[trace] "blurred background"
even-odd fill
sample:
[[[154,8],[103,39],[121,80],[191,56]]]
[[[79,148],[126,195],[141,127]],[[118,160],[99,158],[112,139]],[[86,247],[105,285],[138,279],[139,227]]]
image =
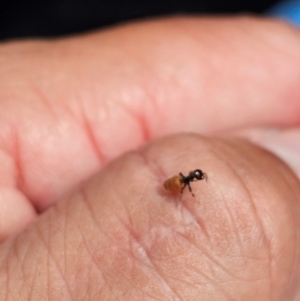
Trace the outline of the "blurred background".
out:
[[[209,14],[248,13],[261,14],[276,6],[278,1],[268,0],[197,0],[126,0],[46,0],[8,1],[2,0],[0,6],[0,40],[25,37],[32,37],[59,36],[73,33],[77,33],[107,26],[130,20],[134,20],[148,17],[186,13]]]

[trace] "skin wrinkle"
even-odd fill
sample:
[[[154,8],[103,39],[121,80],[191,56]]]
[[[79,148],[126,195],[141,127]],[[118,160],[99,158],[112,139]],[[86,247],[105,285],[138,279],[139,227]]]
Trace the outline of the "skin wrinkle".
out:
[[[143,114],[142,111],[142,109],[140,113],[136,112],[134,112],[134,108],[130,109],[130,107],[124,103],[122,102],[121,101],[118,105],[120,109],[121,107],[125,113],[134,121],[138,124],[138,127],[140,130],[142,138],[141,144],[146,142],[150,140],[153,136],[153,134],[151,134],[149,126],[149,122],[147,120],[147,114]]]
[[[148,95],[145,97],[138,97],[138,102],[141,104],[131,108],[128,104],[123,101],[120,101],[116,103],[117,106],[123,108],[126,113],[130,116],[132,120],[136,120],[139,125],[142,135],[142,143],[149,140],[153,136],[150,131],[150,127],[146,124],[151,124],[147,120],[147,114],[143,114],[142,110],[139,112],[134,112],[135,107],[142,107],[145,100],[153,107],[155,103],[153,93],[146,89],[146,83],[142,83],[144,84],[138,85],[138,90],[142,91],[143,95]],[[125,47],[122,52],[117,54],[122,55],[122,59],[126,58],[127,61],[131,57],[133,66],[137,66],[136,69],[141,66],[147,66],[146,71],[141,72],[144,74],[149,74],[149,70],[151,70],[150,65],[146,65],[145,61],[141,60],[137,60],[137,58],[132,55],[131,51],[127,50],[129,45],[126,45],[126,49]],[[156,114],[160,110],[155,110]],[[149,101],[150,98],[153,101]],[[146,94],[146,90],[148,91]],[[153,77],[152,80],[153,82]]]
[[[97,140],[94,132],[93,127],[90,122],[86,116],[83,116],[83,127],[85,131],[85,132],[89,142],[90,140],[91,147],[96,155],[97,159],[98,157],[99,166],[103,166],[104,164],[107,160],[101,150],[101,146],[99,144]]]
[[[147,292],[142,289],[142,287],[139,287],[131,282],[127,277],[123,277],[122,279],[126,281],[129,285],[129,287],[131,286],[132,288],[132,286],[138,289],[138,291],[139,291],[147,295],[152,297],[153,298],[158,299],[152,295],[151,295]],[[132,254],[130,255],[132,255],[134,259],[138,260],[139,263],[143,263],[143,265],[147,268],[151,268],[151,266],[147,265],[138,258]],[[160,279],[163,280],[164,283],[164,280],[162,278]],[[152,270],[154,270],[153,267]],[[156,274],[157,276],[157,273]]]
[[[51,251],[50,244],[50,230],[51,225],[50,221],[48,224],[48,228],[47,233],[48,235],[45,241],[43,233],[39,228],[37,225],[35,228],[36,232],[38,235],[40,239],[39,241],[43,244],[45,250],[47,250],[46,255],[47,253],[47,260],[46,258],[48,270],[47,268],[48,273],[47,278],[47,284],[48,296],[52,296],[52,292],[50,290],[50,283],[51,283],[49,279],[50,271],[52,271],[52,269],[50,268],[52,264],[54,264],[57,272],[60,277],[61,283],[62,283],[66,284],[63,286],[67,289],[65,290],[67,293],[71,301],[73,299],[72,292],[71,288],[69,287],[67,282],[65,278],[64,277],[63,272],[60,270],[58,262],[56,261],[54,253]],[[34,285],[32,285],[33,289]],[[35,283],[34,279],[33,280]]]
[[[59,229],[63,234],[64,239],[63,240],[63,259],[64,259],[63,263],[62,270],[60,270],[60,274],[61,274],[63,278],[63,274],[67,280],[67,242],[68,238],[67,225],[68,220],[69,222],[70,217],[69,210],[69,206],[64,206],[64,212],[61,212],[59,206],[53,206],[52,209],[56,214],[57,216],[61,216],[66,215],[63,219],[63,226]],[[72,291],[71,286],[66,279],[65,281],[64,281],[68,289],[69,296],[73,295],[71,294]],[[59,270],[58,264],[57,262],[57,267]],[[50,286],[47,288],[50,289]],[[54,300],[56,300],[55,298],[54,296]]]
[[[21,137],[22,137],[19,132],[19,127],[15,125],[12,123],[10,127],[10,138],[13,142],[12,141],[12,146],[9,150],[10,156],[11,156],[15,166],[15,172],[13,173],[17,174],[14,176],[15,180],[15,185],[18,191],[27,199],[29,204],[31,204],[33,208],[34,208],[36,212],[38,209],[35,205],[29,198],[29,196],[27,192],[26,194],[26,190],[28,190],[28,186],[29,184],[27,179],[25,170],[24,161],[22,157],[22,155],[24,148]]]
[[[157,187],[160,187],[161,185],[162,180],[167,178],[167,176],[164,170],[160,165],[155,159],[156,158],[148,158],[147,151],[145,148],[145,146],[143,146],[136,150],[135,151],[135,152],[143,161],[147,169],[150,170],[150,171],[153,176],[154,182],[156,179],[156,183]]]
[[[78,194],[82,196],[83,202],[83,204],[85,204],[87,209],[89,213],[91,218],[92,218],[92,222],[100,229],[99,222],[98,224],[97,219],[96,217],[93,209],[90,202],[87,194],[86,189],[87,188],[83,187],[79,190]]]
[[[113,289],[104,275],[104,272],[101,271],[101,268],[98,263],[94,258],[92,255],[92,252],[89,250],[87,241],[85,244],[90,255],[93,260],[97,266],[99,271],[101,274],[104,281],[111,293],[116,299],[117,297],[119,301],[120,300],[115,294],[114,290]],[[98,224],[96,221],[96,219],[94,216],[93,211],[89,204],[88,198],[84,191],[84,189],[82,189],[81,193],[89,210],[91,216],[95,224]],[[115,245],[115,242],[110,239],[109,236],[107,236],[105,232],[102,232],[102,236],[103,235],[109,239],[111,244],[114,243]],[[119,250],[119,252],[121,252],[127,255],[123,250]],[[97,229],[101,229],[99,226],[99,224]],[[111,278],[109,279],[113,279],[114,278],[108,275]],[[123,226],[125,225],[124,223]],[[129,231],[128,233],[130,233]],[[112,280],[111,282],[113,282]]]
[[[212,258],[214,257],[207,255],[209,254],[208,252],[204,252],[203,249],[199,250],[198,246],[197,246],[188,239],[182,234],[181,233],[177,233],[175,234],[179,235],[187,241],[196,251],[200,253],[200,255],[205,255],[207,259],[209,259],[212,263],[217,265],[217,266],[222,268],[225,272],[233,278],[235,277],[221,264],[216,260]],[[218,284],[219,282],[219,278],[217,283],[214,279],[210,277],[206,274],[197,269],[193,266],[189,267],[189,268],[193,269],[198,273],[196,274],[200,274],[206,279],[207,279],[212,286],[216,288],[221,292],[228,297],[229,297],[229,301],[232,298],[226,290],[222,288],[222,286]],[[198,284],[196,285],[201,287],[201,284]]]
[[[287,177],[286,179],[287,174],[283,172],[283,170],[277,166],[275,166],[276,170],[274,170],[274,172],[279,173],[283,181],[285,181],[286,185],[289,186],[290,186],[290,181],[287,181]],[[294,176],[294,174],[290,169],[285,163],[281,161],[284,165],[284,167],[291,171]],[[271,249],[270,251],[270,257],[274,265],[274,260],[272,260],[273,256],[272,255]],[[264,151],[268,152],[270,151],[265,150],[262,148]],[[293,264],[292,266],[292,270],[293,270],[294,266]],[[272,274],[272,271],[269,272]],[[293,210],[293,214],[295,214],[294,212]],[[270,245],[271,247],[271,243],[270,241]],[[291,273],[290,275],[292,275],[292,271]],[[295,199],[300,199],[298,198],[297,198]],[[294,228],[297,229],[297,228],[298,227]],[[272,279],[271,276],[270,279]],[[251,159],[250,157],[249,160]],[[293,193],[295,193],[294,191]],[[295,220],[297,220],[296,218]],[[275,156],[276,158],[276,155]],[[279,159],[280,161],[280,158]],[[272,269],[272,266],[271,267]]]
[[[92,254],[93,253],[88,246],[90,246],[89,245],[81,228],[80,225],[77,225],[78,230],[77,234],[78,232],[81,236],[82,241],[84,246],[85,246],[87,252],[91,259],[91,263],[92,262],[96,265],[97,269],[97,270],[103,279],[103,281],[102,288],[99,288],[100,293],[101,295],[105,294],[105,284],[110,290],[108,283],[107,284],[105,277],[104,279],[103,273],[100,266],[99,265]],[[88,281],[88,285],[91,286],[89,289],[89,286],[86,290],[86,292],[88,295],[91,290],[92,286],[91,284],[91,281]],[[94,278],[90,277],[91,280]],[[101,233],[103,234],[103,230]],[[65,262],[67,262],[66,259]],[[91,271],[91,269],[88,270]]]
[[[233,233],[235,233],[238,242],[239,248],[240,246],[240,251],[243,251],[243,254],[245,254],[245,250],[242,247],[243,245],[241,237],[239,233],[238,227],[236,223],[234,218],[233,217],[232,213],[225,199],[225,197],[222,191],[221,191],[223,204],[225,208],[226,213],[227,211],[227,217],[228,215],[232,228],[234,229]],[[232,168],[230,166],[230,168],[232,172]]]
[[[11,296],[10,294],[12,291],[13,295],[15,295],[19,292],[25,287],[25,291],[26,289],[28,292],[28,288],[25,284],[29,283],[27,281],[28,279],[24,277],[25,275],[23,261],[20,262],[21,268],[19,268],[18,263],[19,262],[14,262],[12,258],[17,253],[15,244],[10,244],[9,254],[8,252],[7,257],[6,273],[7,277],[7,298],[9,301]],[[15,283],[13,281],[9,281],[10,280],[10,276],[14,274],[15,270],[16,271],[19,270],[21,274],[21,279],[24,279],[21,284],[22,285],[16,287]],[[10,290],[12,286],[13,290]],[[10,284],[12,282],[11,286]]]
[[[160,297],[159,299],[147,292],[143,290],[133,282],[126,278],[126,280],[129,285],[129,286],[133,286],[136,290],[140,292],[144,295],[150,297],[152,299],[158,300],[162,300]]]
[[[36,273],[37,269],[37,262],[31,266],[30,272],[32,277],[28,277],[27,273],[26,272],[26,268],[25,264],[27,261],[26,257],[28,257],[30,261],[31,252],[30,247],[28,247],[24,255],[24,259],[20,262],[21,267],[19,269],[17,264],[16,263],[16,267],[12,272],[11,270],[11,274],[22,271],[22,280],[23,278],[22,284],[19,288],[18,294],[20,291],[25,290],[25,294],[27,294],[27,298],[29,298],[33,295],[33,291],[35,280]],[[8,289],[9,293],[12,290],[10,286]],[[13,245],[14,249],[17,243],[16,241]],[[36,259],[38,259],[40,255],[41,254],[37,254]],[[32,266],[34,266],[34,272],[32,275],[32,270],[33,270]]]
[[[138,120],[143,128],[142,131],[144,134],[144,138],[149,140],[145,140],[144,142],[148,142],[157,137],[158,136],[157,132],[157,128],[161,129],[165,127],[167,128],[163,113],[161,115],[159,108],[164,106],[163,104],[159,104],[160,100],[159,95],[155,96],[155,92],[151,92],[151,88],[147,88],[145,83],[142,87],[143,94],[146,96],[141,101],[146,101],[146,103],[151,105],[147,108],[144,107],[143,113],[136,113],[139,118],[144,117],[146,121]],[[160,89],[159,85],[157,85],[156,89]],[[151,111],[152,115],[148,113]],[[156,91],[157,95],[159,93]]]
[[[228,294],[223,290],[221,286],[217,285],[216,284],[207,274],[203,273],[202,273],[198,270],[194,269],[196,268],[192,266],[191,268],[189,265],[189,270],[192,269],[193,269],[197,272],[198,276],[200,274],[205,278],[211,282],[212,286],[218,289],[223,293],[221,294],[228,296]],[[167,277],[170,279],[178,279],[169,275],[169,273]],[[202,283],[196,285],[202,287]],[[184,298],[184,293],[181,293],[182,297]],[[186,281],[180,280],[178,281],[183,282],[185,282]],[[185,240],[187,239],[185,238],[181,235]],[[190,243],[189,240],[188,243]],[[191,282],[188,283],[191,284]]]
[[[282,180],[285,184],[286,186],[291,188],[290,191],[293,191],[293,193],[295,196],[294,200],[299,200],[300,198],[294,189],[292,189],[291,183],[291,181],[288,181],[286,174],[287,173],[283,173],[281,169],[277,169],[276,172],[280,172]],[[294,215],[297,213],[293,210],[291,211],[294,216],[293,223],[296,226],[292,227],[296,230],[295,236],[293,241],[297,241],[297,236],[298,238],[300,237],[298,228],[296,224],[296,222],[298,218],[299,217]],[[288,283],[290,284],[292,283],[291,279],[295,273],[295,269],[296,270],[298,266],[297,264],[293,264],[292,266],[292,270],[289,276],[288,275],[289,279]],[[296,248],[293,255],[294,259],[294,260],[292,261],[297,262],[296,258],[296,254],[298,254],[298,245],[296,242]],[[292,170],[288,167],[290,166],[286,166],[290,171],[294,174]]]
[[[212,287],[215,288],[220,292],[222,296],[222,300],[231,301],[236,301],[239,299],[235,299],[231,296],[223,289],[222,289],[220,285],[216,285],[216,281],[215,283],[211,278],[207,277],[207,275],[203,273],[200,274],[203,276],[208,280],[210,280],[210,283],[205,283],[205,284],[201,283],[202,284],[192,283],[188,282],[173,276],[169,276],[170,279],[177,280],[181,283],[185,283],[188,285],[199,287],[202,287],[203,285],[207,284],[208,285],[213,284]],[[195,269],[195,267],[190,268],[196,271],[199,275],[199,270]],[[226,299],[224,299],[224,296],[226,296]],[[185,300],[185,297],[184,299],[181,300]]]
[[[219,192],[221,192],[222,196],[223,204],[227,210],[228,213],[231,219],[231,225],[232,223],[234,230],[235,228],[236,238],[237,236],[239,243],[240,241],[240,250],[244,252],[242,253],[245,254],[246,253],[244,249],[242,247],[243,245],[242,240],[239,234],[238,227],[237,227],[235,222],[233,222],[234,218],[232,217],[232,213],[231,213],[225,200],[225,199],[224,195],[222,191],[219,190]],[[232,167],[229,161],[228,160],[224,160],[224,156],[221,157],[215,150],[216,149],[212,148],[209,150],[222,162],[227,165],[227,167],[231,170],[232,174],[236,176],[236,172]],[[239,181],[243,181],[242,180],[239,176]]]
[[[102,271],[101,267],[98,262],[94,257],[91,250],[90,250],[88,246],[90,244],[84,239],[86,238],[82,237],[87,250],[90,257],[97,267],[97,269],[101,275],[104,283],[107,287],[112,296],[117,300],[120,300],[116,295],[114,291],[107,278],[105,275],[104,271]],[[98,230],[101,231],[102,236],[104,236],[110,241],[110,245],[111,244],[115,242],[104,232],[102,230],[98,223],[96,218],[94,214],[94,211],[91,206],[87,195],[84,188],[80,190],[80,193],[84,202],[89,213],[92,218],[93,223],[96,225]]]
[[[36,101],[40,102],[46,109],[47,113],[51,115],[52,119],[59,120],[60,118],[60,117],[54,109],[54,106],[46,92],[44,92],[42,88],[38,86],[39,85],[32,80],[28,79],[27,78],[28,85],[33,93],[33,94],[37,96],[36,98],[35,96]]]
[[[191,152],[199,148],[195,147],[189,147],[185,148],[181,148],[183,149],[179,152],[176,152],[176,155],[167,158],[165,159],[171,162],[175,162],[179,160],[180,159],[184,158],[188,152]],[[165,171],[164,173],[164,179],[171,175],[166,175]],[[189,170],[186,170],[182,172],[184,173],[188,173]],[[189,135],[193,135],[194,137],[194,134],[186,134]],[[153,160],[153,158],[150,159]]]
[[[86,250],[92,261],[97,267],[97,269],[103,280],[103,289],[105,289],[104,285],[105,286],[106,285],[108,289],[109,289],[112,294],[113,296],[114,294],[114,293],[111,289],[111,288],[106,279],[104,276],[104,274],[101,270],[101,268],[97,261],[95,260],[93,254],[92,256],[92,252],[88,246],[89,245],[84,236],[81,232],[79,226],[79,232],[81,235],[82,240]],[[101,296],[102,295],[101,293],[101,289],[100,292]]]
[[[199,228],[205,236],[208,242],[210,240],[210,236],[207,230],[204,222],[197,214],[193,214],[193,209],[192,211],[184,200],[180,203],[187,211],[188,211],[190,215],[193,219],[193,220],[199,227]]]
[[[25,187],[29,185],[31,186],[30,183],[26,183],[26,178],[22,172],[23,169],[20,167],[22,167],[20,163],[21,161],[20,156],[21,150],[19,150],[19,138],[14,139],[16,142],[14,147],[12,148],[14,152],[14,160],[17,167],[16,169],[19,171],[19,175],[16,177],[18,184],[19,182],[18,186],[23,193],[24,194],[24,190],[29,190]],[[48,100],[49,99],[45,99],[45,97],[39,97],[41,102],[45,105],[46,105],[46,108],[49,108],[49,105],[52,109],[53,110],[47,110],[47,114],[49,112],[53,113],[52,115],[56,118],[58,118],[58,116],[54,111]],[[33,84],[31,84],[33,92],[39,96],[41,96],[42,90],[37,87],[33,87]],[[17,126],[13,132],[16,134],[13,136],[20,137],[17,135]],[[28,195],[28,193],[25,193],[26,194]]]
[[[32,279],[32,283],[27,282],[27,280],[31,280],[30,279],[26,277],[25,268],[24,269],[24,264],[29,256],[30,256],[31,246],[28,245],[26,249],[22,252],[24,252],[23,258],[21,258],[19,253],[17,249],[18,245],[18,238],[11,244],[10,251],[8,257],[8,262],[12,262],[13,261],[13,257],[14,255],[17,259],[15,263],[13,268],[9,267],[9,263],[8,266],[8,275],[11,274],[15,273],[16,271],[20,271],[22,279],[24,279],[24,281],[23,281],[26,285],[26,289],[28,289],[28,286],[32,285],[33,281]],[[19,268],[18,263],[18,261],[21,266],[21,268]],[[9,292],[10,286],[8,286],[8,294]],[[11,252],[13,249],[14,253]],[[21,290],[21,286],[19,289]],[[35,267],[36,269],[36,264]]]
[[[28,200],[28,197],[24,194],[23,189],[25,186],[26,181],[25,177],[24,168],[24,163],[22,159],[22,148],[20,144],[21,140],[20,139],[20,135],[18,131],[17,127],[11,127],[11,132],[13,139],[13,156],[15,164],[15,168],[16,174],[15,179],[16,187]]]
[[[175,233],[183,237],[186,241],[190,243],[192,247],[193,247],[198,251],[200,255],[204,255],[210,262],[214,264],[225,272],[233,279],[237,279],[245,282],[249,280],[248,278],[246,279],[240,277],[236,277],[236,275],[232,274],[224,265],[213,256],[211,256],[209,251],[207,251],[203,246],[200,251],[199,247],[196,244],[191,242],[189,239],[179,232],[177,232]],[[211,279],[210,277],[209,279]]]
[[[158,105],[159,94],[158,94],[156,89],[163,86],[161,77],[159,77],[153,66],[146,62],[143,55],[142,57],[137,51],[135,47],[128,49],[132,46],[129,44],[123,50],[127,61],[131,57],[131,66],[135,66],[135,69],[138,70],[143,69],[139,72],[144,75],[147,74],[146,79],[147,80],[141,81],[145,77],[141,76],[135,80],[137,88],[132,90],[137,91],[135,90],[141,91],[142,97],[137,97],[139,105],[130,105],[132,106],[131,110],[128,102],[120,102],[121,107],[122,106],[131,113],[134,113],[135,116],[142,126],[145,123],[145,129],[143,129],[144,135],[149,140],[145,139],[144,141],[148,141],[155,136],[150,129],[150,125],[149,118],[146,111],[142,109],[140,113],[132,111],[136,108],[144,108],[143,104],[146,100],[146,104],[150,104],[152,111],[156,118],[160,111],[162,110],[158,109],[163,105],[159,106]],[[147,79],[150,78],[153,84],[148,88],[150,81]],[[143,117],[145,118],[145,122],[140,118]],[[162,118],[158,118],[159,120],[163,120]],[[142,116],[138,118],[137,118],[139,115]],[[116,104],[119,105],[119,103]],[[161,124],[161,122],[158,123]],[[161,127],[158,128],[161,129]]]
[[[10,279],[11,273],[10,275],[8,261],[4,262],[4,259],[2,259],[1,264],[1,270],[4,270],[5,272],[6,277],[0,276],[1,289],[2,287],[6,287],[6,291],[5,289],[2,289],[0,292],[0,296],[3,292],[4,290],[5,294],[4,299],[6,301],[8,301],[9,293],[10,281],[11,283]],[[3,283],[4,281],[4,285],[2,285]],[[3,282],[2,280],[3,278]]]
[[[270,295],[270,300],[274,300],[272,295],[273,291],[272,284],[273,279],[272,272],[272,254],[270,241],[267,238],[266,234],[261,218],[260,218],[254,201],[252,197],[252,195],[244,181],[242,176],[238,173],[238,169],[233,169],[230,162],[226,161],[228,167],[233,171],[235,175],[239,180],[240,184],[244,187],[244,191],[248,194],[248,199],[251,200],[250,205],[251,203],[253,210],[255,218],[256,216],[257,223],[260,227],[260,233],[262,233],[265,244],[268,246],[269,256],[269,283],[270,289],[269,287]],[[225,148],[224,147],[222,151],[228,153],[227,149]],[[231,149],[235,151],[232,147],[232,146],[228,144],[231,148]],[[216,154],[216,151],[213,152]]]
[[[82,125],[83,131],[86,135],[87,139],[90,143],[91,148],[95,154],[98,160],[99,165],[98,170],[101,166],[105,166],[104,165],[107,160],[107,159],[103,152],[101,148],[102,144],[98,141],[97,142],[97,137],[95,133],[95,130],[92,130],[97,127],[93,125],[93,121],[89,117],[84,105],[84,101],[79,101],[78,100],[77,105],[79,108],[78,112],[71,107],[70,107],[66,110],[72,118],[76,122],[81,125]]]
[[[106,109],[107,113],[104,115],[108,116],[113,115],[114,113],[114,108],[122,109],[125,114],[122,117],[122,114],[118,113],[122,118],[117,118],[120,120],[124,120],[124,116],[128,115],[130,119],[134,125],[138,124],[137,128],[139,128],[142,137],[142,141],[137,137],[136,133],[133,138],[133,142],[129,142],[132,144],[141,144],[145,142],[145,139],[149,139],[148,135],[151,135],[147,127],[146,123],[141,123],[144,116],[139,116],[139,113],[135,114],[134,110],[130,110],[129,106],[125,105],[121,100],[119,103],[112,105],[111,103]],[[93,131],[93,127],[89,127],[91,128],[91,133],[95,139],[94,138],[95,143],[94,143],[99,151],[105,159],[101,162],[108,161],[105,157],[104,153],[108,151],[110,147],[109,142],[105,141],[105,132],[102,136],[102,131],[98,131],[99,135],[98,140],[96,135]],[[111,123],[110,117],[108,117],[106,121],[101,120],[96,122],[102,124]],[[85,117],[86,121],[90,124],[88,117]],[[111,126],[116,127],[116,123]],[[97,129],[96,125],[94,128]],[[126,127],[126,122],[124,126]],[[87,116],[87,113],[84,114]]]
[[[151,268],[151,270],[156,272],[156,274],[162,282],[166,285],[165,288],[166,288],[173,294],[172,299],[173,300],[181,300],[179,296],[177,294],[169,284],[167,280],[163,277],[161,273],[158,272],[157,267],[154,263],[153,259],[151,257],[149,252],[142,243],[138,235],[133,229],[133,223],[131,218],[131,214],[126,210],[128,215],[128,218],[131,224],[131,226],[126,224],[124,220],[119,216],[118,215],[118,220],[121,222],[125,229],[127,229],[128,233],[130,233],[129,237],[135,242],[137,246],[142,248],[143,252],[143,254],[147,256],[146,257],[147,261],[141,261],[141,258],[136,257],[133,253],[131,250],[131,252],[134,257],[135,258],[141,263],[145,266]],[[140,254],[140,251],[137,252]],[[132,243],[131,246],[132,248]]]
[[[299,239],[300,235],[299,231],[299,227],[297,227],[296,222],[296,221],[298,217],[295,216],[296,213],[293,209],[292,212],[294,216],[293,225],[294,223],[294,229],[296,230],[295,234],[294,241],[297,241],[297,237],[298,239],[298,243],[296,244],[296,248],[294,251],[293,257],[294,259],[295,264],[292,265],[292,270],[289,277],[288,283],[292,286],[292,278],[295,273],[296,275],[296,270],[299,265],[300,259],[296,260],[296,254],[299,254],[300,252],[298,251],[299,249]],[[299,197],[295,197],[295,199],[300,199]],[[286,184],[291,184],[287,181],[288,183]],[[296,193],[294,192],[293,192],[294,194]],[[297,263],[298,260],[298,265]],[[294,191],[293,189],[292,191]],[[284,179],[285,181],[285,178]]]
[[[124,227],[128,230],[128,233],[131,233],[131,239],[136,243],[138,247],[140,247],[144,250],[143,253],[143,254],[147,254],[147,253],[140,242],[129,227],[128,227],[121,218],[120,221]],[[137,260],[139,260],[137,261],[153,271],[156,271],[156,269],[153,264],[151,258],[150,259],[147,255],[147,263],[143,262],[140,258],[136,257],[132,251],[130,249],[132,257]],[[156,300],[164,300],[160,298],[159,299],[153,295],[152,295],[138,286],[133,282],[126,278],[126,279],[129,284],[129,286],[133,286],[138,290],[144,294]],[[160,279],[161,280],[169,287],[165,279],[160,276],[159,273],[156,272],[156,274]],[[129,246],[132,247],[132,244]]]
[[[143,249],[148,259],[148,262],[150,262],[152,266],[153,270],[155,270],[157,274],[166,286],[170,293],[171,291],[172,295],[173,293],[172,300],[181,300],[180,296],[178,294],[174,288],[168,283],[167,278],[166,280],[164,276],[160,271],[158,265],[155,264],[153,259],[151,257],[148,250],[144,247],[138,239],[136,234],[134,237],[136,241]]]
[[[67,225],[67,221],[69,217],[68,210],[69,208],[66,206],[67,207],[65,211],[65,218],[63,220],[63,227],[61,228],[63,235],[63,237],[67,238],[68,237],[66,229]],[[64,258],[64,262],[63,271],[60,272],[64,275],[66,275],[66,270],[67,254],[66,249],[67,251],[66,239],[64,239],[63,242],[63,247],[64,253],[63,251]],[[53,210],[59,215],[61,215],[61,213],[58,208],[58,206],[54,206],[54,208]]]
[[[242,178],[240,178],[241,183],[244,187],[245,190],[249,196],[249,198],[252,202],[251,203],[256,217],[257,215],[257,219],[259,226],[260,224],[261,231],[260,231],[263,235],[264,242],[265,242],[268,247],[269,255],[269,281],[270,301],[274,300],[273,299],[273,288],[272,284],[273,282],[272,267],[273,263],[272,256],[271,244],[270,240],[267,239],[267,236],[261,219],[258,213],[258,211],[254,201],[252,197],[251,198],[251,193],[249,189],[243,181]],[[242,177],[239,175],[237,171],[236,174],[238,177]]]
[[[134,212],[135,211],[131,210],[131,214],[127,207],[125,203],[123,207],[125,209],[129,223],[128,229],[132,228],[133,229],[134,222],[133,221],[132,216]],[[146,188],[150,187],[149,186],[149,182],[151,182],[149,181],[147,182],[146,182],[141,192],[135,199],[135,203],[140,203],[144,194],[145,194]],[[118,217],[123,224],[125,224],[125,223],[121,218],[119,215]],[[118,195],[115,196],[118,198]]]
[[[121,301],[121,299],[117,296],[116,295],[112,287],[112,286],[108,283],[113,282],[112,280],[114,279],[109,275],[107,275],[108,277],[105,276],[103,272],[102,274],[102,277],[109,290],[110,294],[113,296],[114,300],[118,300]],[[110,281],[110,282],[108,280],[109,277]],[[99,267],[98,268],[99,270]]]
[[[299,265],[299,261],[300,261],[298,258],[298,262],[297,266],[295,263],[292,267],[293,267],[292,270],[293,274],[292,272],[289,280],[289,283],[292,283],[292,279],[291,278],[295,271]],[[296,246],[296,249],[294,254],[299,254],[299,242]],[[296,235],[299,239],[300,236],[300,233],[299,228],[296,228]],[[294,255],[294,258],[296,258],[296,255]],[[300,289],[300,287],[298,290],[299,293]],[[294,294],[297,295],[297,292]],[[296,259],[295,262],[297,262]]]
[[[34,293],[33,291],[35,282],[37,278],[36,279],[37,272],[37,264],[33,264],[34,268],[33,274],[31,271],[32,279],[30,283],[27,283],[28,293],[27,292],[28,296],[28,298],[30,301],[32,297],[33,300],[33,293]],[[23,274],[24,283],[25,281],[26,283],[26,276],[25,278]],[[47,270],[47,278],[49,273]],[[48,289],[48,294],[49,292],[49,287]],[[49,294],[48,295],[49,297]]]
[[[2,172],[3,172],[5,176],[4,180],[2,176],[1,181],[1,186],[6,186],[6,188],[10,188],[13,190],[17,189],[16,188],[16,184],[15,177],[17,172],[15,163],[11,153],[9,152],[7,148],[3,147],[3,145],[0,145],[0,159]]]

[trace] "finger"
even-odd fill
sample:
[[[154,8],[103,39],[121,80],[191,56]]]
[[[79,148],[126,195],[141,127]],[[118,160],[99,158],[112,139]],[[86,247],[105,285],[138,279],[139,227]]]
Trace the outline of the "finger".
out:
[[[61,40],[16,42],[2,45],[0,52],[2,59],[0,83],[0,126],[1,148],[4,154],[9,156],[14,164],[10,174],[14,184],[39,211],[59,200],[64,194],[97,171],[108,161],[129,149],[135,148],[151,138],[178,131],[195,131],[208,133],[216,130],[253,125],[275,124],[279,126],[299,124],[300,71],[298,67],[300,59],[299,49],[300,41],[299,31],[280,22],[248,18],[175,18],[166,20],[138,23],[93,34]]]
[[[90,296],[90,300],[117,300],[121,295],[123,300],[198,300],[200,295],[202,300],[292,300],[296,297],[300,274],[299,265],[300,256],[299,183],[287,167],[270,154],[246,142],[238,140],[212,140],[193,135],[186,135],[160,140],[140,151],[128,154],[109,165],[96,177],[87,182],[82,189],[48,211],[25,233],[5,243],[0,250],[2,299],[27,300],[29,295],[33,299],[57,299],[58,291],[60,300],[80,300]],[[208,181],[192,182],[195,199],[186,188],[181,199],[178,194],[163,191],[162,184],[166,177],[181,171],[185,174],[193,168],[202,168],[208,175]],[[26,281],[29,285],[22,285]]]

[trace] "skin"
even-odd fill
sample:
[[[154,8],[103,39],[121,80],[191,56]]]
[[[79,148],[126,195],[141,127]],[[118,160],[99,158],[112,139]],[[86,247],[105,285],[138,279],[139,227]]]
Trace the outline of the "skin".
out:
[[[298,170],[299,155],[288,161],[285,150],[299,149],[300,95],[300,31],[278,21],[250,18],[214,18],[180,17],[125,25],[99,32],[55,40],[11,41],[0,45],[0,202],[1,214],[0,235],[3,242],[0,246],[0,300],[200,300],[239,300],[298,300],[300,296],[300,192]],[[181,171],[185,174],[198,167],[208,174],[209,181],[193,182],[194,199],[186,190],[181,197],[164,190],[163,183],[166,178]],[[270,128],[277,128],[270,136]]]

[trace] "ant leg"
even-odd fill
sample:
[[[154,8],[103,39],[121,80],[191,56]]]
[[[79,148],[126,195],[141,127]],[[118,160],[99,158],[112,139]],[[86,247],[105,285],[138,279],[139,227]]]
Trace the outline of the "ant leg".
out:
[[[186,183],[184,183],[183,187],[181,189],[181,194],[182,194],[185,187],[186,187]]]
[[[193,197],[195,197],[194,193],[192,191],[190,184],[188,183],[189,190]]]

